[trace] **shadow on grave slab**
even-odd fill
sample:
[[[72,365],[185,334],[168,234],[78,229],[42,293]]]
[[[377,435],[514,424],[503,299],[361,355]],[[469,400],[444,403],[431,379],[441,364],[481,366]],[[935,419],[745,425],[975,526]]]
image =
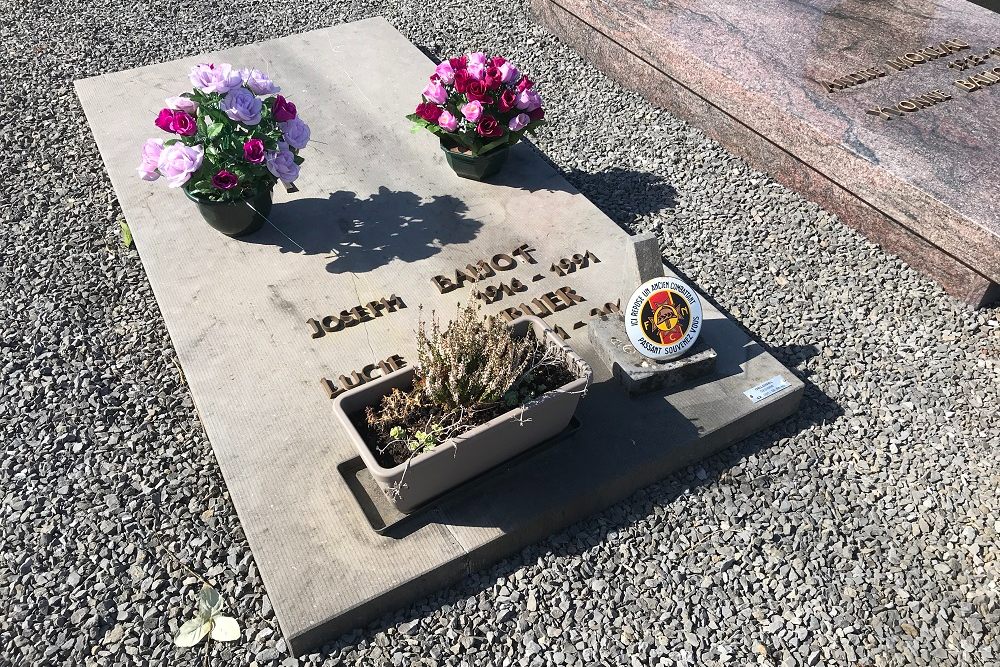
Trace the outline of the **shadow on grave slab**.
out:
[[[442,246],[468,243],[478,235],[483,223],[467,216],[467,206],[458,198],[446,195],[424,199],[412,192],[391,190],[383,186],[376,193],[366,196],[347,191],[333,192],[326,198],[308,198],[275,204],[270,217],[272,226],[267,225],[259,232],[245,238],[246,242],[276,246],[283,252],[329,256],[327,270],[331,273],[363,273],[384,265],[393,260],[415,262],[426,259],[440,252]]]

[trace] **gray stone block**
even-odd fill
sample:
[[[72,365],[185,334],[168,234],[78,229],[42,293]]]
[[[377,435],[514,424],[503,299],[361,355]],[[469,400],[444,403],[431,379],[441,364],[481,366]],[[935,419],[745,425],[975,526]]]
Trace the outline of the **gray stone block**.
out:
[[[620,304],[623,310],[636,289],[648,280],[664,276],[663,260],[657,237],[649,232],[629,237],[626,243],[626,247],[621,300]]]

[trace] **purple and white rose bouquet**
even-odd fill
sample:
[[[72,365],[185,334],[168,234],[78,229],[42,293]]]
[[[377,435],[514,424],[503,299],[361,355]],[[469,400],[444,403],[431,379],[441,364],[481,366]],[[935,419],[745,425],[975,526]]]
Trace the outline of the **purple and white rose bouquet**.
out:
[[[270,191],[278,180],[290,185],[297,179],[303,158],[297,154],[310,140],[310,127],[298,117],[296,106],[279,94],[280,88],[263,72],[254,68],[234,69],[229,63],[196,65],[188,75],[194,90],[168,99],[154,122],[157,127],[173,136],[167,139],[153,138],[147,140],[141,150],[141,162],[136,171],[142,179],[152,181],[162,177],[170,187],[182,187],[196,198],[211,201],[234,201],[250,198],[263,191]]]
[[[527,133],[534,133],[545,121],[541,98],[530,79],[522,74],[516,66],[502,57],[476,52],[449,59],[439,63],[422,93],[423,100],[407,118],[437,135],[450,147],[463,148],[477,156],[486,154],[501,147],[515,144]]]

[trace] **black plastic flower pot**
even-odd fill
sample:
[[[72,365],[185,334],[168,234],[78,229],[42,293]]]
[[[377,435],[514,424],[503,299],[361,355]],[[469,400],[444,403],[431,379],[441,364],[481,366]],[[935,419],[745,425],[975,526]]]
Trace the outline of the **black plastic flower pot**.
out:
[[[445,154],[448,164],[458,176],[479,181],[484,180],[498,173],[506,161],[508,156],[510,145],[505,145],[493,150],[486,154],[477,156],[470,153],[461,153],[451,149],[446,143],[442,141],[441,148]]]
[[[268,189],[258,192],[254,197],[228,202],[220,202],[203,199],[185,189],[186,196],[192,201],[196,203],[202,216],[211,227],[222,233],[232,237],[244,236],[259,230],[264,224],[272,209],[272,191]]]

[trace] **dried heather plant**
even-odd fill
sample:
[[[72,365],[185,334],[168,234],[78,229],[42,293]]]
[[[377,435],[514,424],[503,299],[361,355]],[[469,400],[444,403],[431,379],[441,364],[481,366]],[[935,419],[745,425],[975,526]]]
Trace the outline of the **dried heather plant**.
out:
[[[535,343],[530,336],[514,338],[509,327],[497,316],[482,316],[477,305],[469,304],[463,308],[459,307],[456,318],[443,329],[438,318],[432,313],[429,331],[426,322],[421,318],[417,334],[418,352],[418,377],[422,379],[424,394],[439,407],[449,410],[473,407],[499,401],[523,374],[534,352]]]

